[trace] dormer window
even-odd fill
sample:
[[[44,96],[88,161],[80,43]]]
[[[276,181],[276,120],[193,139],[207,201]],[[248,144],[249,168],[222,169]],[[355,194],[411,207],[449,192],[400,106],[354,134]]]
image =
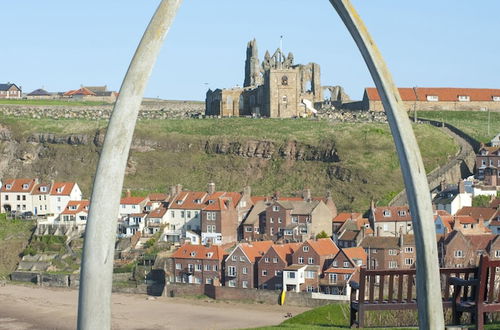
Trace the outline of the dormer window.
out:
[[[391,212],[388,210],[384,210],[383,212],[383,216],[386,217],[390,217],[391,216]]]
[[[213,256],[213,252],[208,252],[207,255],[208,258],[211,258]]]
[[[176,204],[177,203],[179,205],[183,204],[183,200],[177,200]]]
[[[406,216],[406,211],[402,210],[401,210],[399,211],[398,212],[399,216],[402,216],[400,217],[405,216]]]
[[[492,100],[495,102],[500,102],[500,96],[492,96]]]
[[[27,184],[23,184],[22,189],[24,189],[24,190],[29,188],[29,185]]]
[[[63,188],[61,187],[60,187],[56,189],[57,194],[58,193],[62,193]]]
[[[208,204],[213,204],[214,202],[214,200],[210,200],[209,199]]]
[[[303,246],[303,252],[308,252],[309,250],[309,246]]]
[[[273,211],[277,212],[281,209],[280,208],[279,206],[273,206]]]
[[[48,190],[47,186],[41,186],[40,189],[41,192],[47,192]]]
[[[73,205],[69,206],[69,209],[72,210],[76,210],[77,208],[77,206]]]
[[[196,251],[195,253],[194,251],[190,253],[190,256],[194,257],[195,255],[196,257]]]
[[[470,101],[470,97],[467,95],[459,95],[458,97],[458,101],[462,102],[466,102]]]
[[[12,186],[11,184],[6,184],[6,189],[9,190],[13,187]]]
[[[201,204],[201,199],[196,199],[195,202],[197,204]]]
[[[439,101],[439,97],[436,95],[427,95],[426,97],[427,101],[431,102],[435,102]]]

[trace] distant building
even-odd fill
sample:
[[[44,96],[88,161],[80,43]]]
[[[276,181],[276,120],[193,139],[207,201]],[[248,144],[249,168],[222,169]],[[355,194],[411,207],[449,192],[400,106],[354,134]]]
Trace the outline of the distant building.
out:
[[[15,84],[9,82],[9,83],[4,84],[0,84],[0,99],[20,99],[22,96],[22,91],[20,87],[19,87]]]
[[[441,110],[456,111],[489,110],[500,111],[500,89],[459,88],[433,88],[416,87],[412,88],[398,88],[400,94],[406,111],[421,110]],[[362,102],[360,108],[371,111],[384,111],[381,99],[376,88],[365,88]]]
[[[313,62],[306,65],[294,64],[294,58],[292,53],[284,54],[282,50],[278,48],[272,56],[266,51],[264,61],[260,65],[258,56],[257,43],[255,39],[247,44],[245,67],[245,78],[243,86],[227,89],[208,90],[206,94],[206,115],[227,116],[259,116],[275,118],[286,118],[302,116],[315,113],[314,105],[323,101],[323,96],[320,78],[320,66]]]
[[[500,185],[500,147],[496,146],[489,147],[482,145],[476,157],[476,176],[479,180],[483,180],[485,185],[494,187]]]
[[[33,91],[30,93],[26,95],[27,99],[50,99],[53,97],[52,94],[43,89],[37,89]]]

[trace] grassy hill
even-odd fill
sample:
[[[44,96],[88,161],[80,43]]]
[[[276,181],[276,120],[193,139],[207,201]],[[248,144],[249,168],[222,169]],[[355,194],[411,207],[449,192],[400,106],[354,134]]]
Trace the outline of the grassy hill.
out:
[[[266,119],[232,118],[230,119],[146,120],[138,121],[124,185],[136,194],[146,194],[152,191],[167,191],[169,186],[178,183],[189,189],[204,190],[208,182],[213,181],[220,190],[240,190],[246,185],[251,185],[254,195],[270,194],[278,190],[283,194],[293,194],[306,187],[312,189],[313,195],[323,195],[330,190],[340,210],[367,210],[371,197],[386,202],[403,187],[399,164],[388,125],[372,123],[335,123],[302,119]],[[77,180],[88,197],[106,122],[102,121],[8,118],[2,117],[0,123],[11,136],[0,141],[0,151],[4,160],[0,162],[0,174],[2,178],[36,176],[46,180]],[[457,152],[457,147],[452,139],[438,129],[427,125],[414,126],[423,157],[427,172],[444,163]],[[63,142],[69,134],[78,135],[83,142],[71,145]],[[45,136],[49,133],[63,141],[47,141]]]
[[[21,220],[7,220],[5,214],[0,214],[0,279],[4,278],[13,271],[14,271],[19,261],[19,256],[24,249],[34,229],[34,225],[33,221]]]
[[[471,136],[481,142],[488,143],[496,134],[500,133],[500,112],[474,111],[417,111],[418,118],[423,118],[446,122],[458,128]],[[490,132],[488,135],[488,121],[490,128]]]

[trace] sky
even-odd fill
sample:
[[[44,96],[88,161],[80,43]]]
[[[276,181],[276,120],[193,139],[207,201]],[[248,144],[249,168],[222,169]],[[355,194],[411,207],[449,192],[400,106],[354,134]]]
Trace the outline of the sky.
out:
[[[179,100],[204,100],[206,89],[227,88],[243,84],[246,43],[256,37],[261,62],[267,49],[272,54],[280,44],[280,36],[283,36],[283,51],[293,51],[295,63],[315,62],[321,65],[322,85],[342,85],[352,99],[361,99],[364,88],[374,85],[360,54],[348,32],[328,0],[184,0],[168,34],[146,90],[145,96]],[[84,2],[56,0],[38,1],[19,0],[3,2],[0,11],[0,21],[4,27],[0,43],[0,83],[12,82],[22,86],[24,93],[42,87],[51,92],[65,91],[83,86],[107,85],[109,90],[118,90],[134,52],[149,21],[160,1],[114,0],[101,1],[89,0]],[[430,0],[408,1],[386,0],[352,0],[383,55],[397,85],[401,87],[457,87],[500,88],[500,67],[498,59],[500,54],[500,1]]]

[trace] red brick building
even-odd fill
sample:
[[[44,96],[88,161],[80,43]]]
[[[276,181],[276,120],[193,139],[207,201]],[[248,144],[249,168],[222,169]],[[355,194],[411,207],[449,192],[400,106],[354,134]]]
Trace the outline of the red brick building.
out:
[[[193,245],[187,244],[182,246],[171,256],[173,268],[172,271],[173,277],[171,281],[178,283],[207,284],[220,285],[223,283],[223,262],[226,255],[223,249],[219,246],[211,246]]]
[[[350,248],[341,249],[333,259],[328,268],[324,272],[322,279],[320,280],[321,292],[328,294],[345,294],[347,293],[346,289],[349,281],[351,281],[361,266],[366,266],[367,259],[367,255],[362,247],[356,247]]]
[[[286,244],[273,244],[258,262],[258,288],[260,289],[281,290],[283,286],[283,270],[292,263],[292,254],[302,245],[299,243],[290,243]]]

